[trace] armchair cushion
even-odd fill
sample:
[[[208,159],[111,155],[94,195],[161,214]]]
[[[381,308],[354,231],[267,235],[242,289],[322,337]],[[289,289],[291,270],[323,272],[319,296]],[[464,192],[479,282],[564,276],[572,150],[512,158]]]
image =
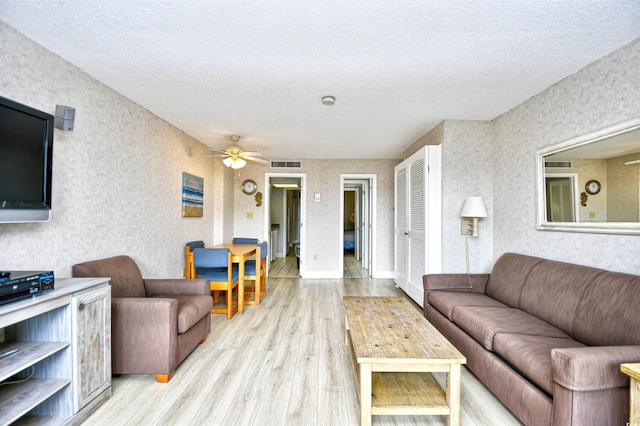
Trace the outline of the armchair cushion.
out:
[[[168,298],[177,300],[178,304],[177,316],[178,326],[177,332],[181,334],[187,331],[194,325],[210,312],[212,302],[210,295],[164,294],[166,295],[160,295],[152,296],[152,298]]]

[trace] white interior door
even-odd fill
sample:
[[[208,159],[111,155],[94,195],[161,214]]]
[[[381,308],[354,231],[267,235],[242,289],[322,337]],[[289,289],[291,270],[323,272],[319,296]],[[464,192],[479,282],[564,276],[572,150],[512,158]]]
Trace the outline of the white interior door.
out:
[[[553,174],[549,173],[545,178],[547,203],[547,220],[551,222],[575,222],[579,221],[577,215],[578,207],[577,203],[576,188],[577,175],[571,174]]]
[[[408,189],[407,182],[407,167],[405,165],[396,169],[395,174],[395,209],[394,226],[395,248],[394,264],[395,278],[396,285],[407,292],[407,270],[406,268],[408,260],[407,256],[408,248],[407,246],[408,242],[407,193]]]
[[[442,218],[440,152],[440,147],[429,145],[421,149],[395,168],[395,223],[394,227],[395,239],[395,284],[400,287],[417,303],[422,307],[424,302],[423,276],[428,273],[441,273]]]

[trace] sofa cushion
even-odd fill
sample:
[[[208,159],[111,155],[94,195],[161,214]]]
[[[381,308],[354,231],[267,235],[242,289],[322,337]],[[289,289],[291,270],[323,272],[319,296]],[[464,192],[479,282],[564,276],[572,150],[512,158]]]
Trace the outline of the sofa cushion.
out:
[[[603,273],[603,270],[580,265],[572,264],[549,260],[545,260],[534,267],[530,272],[523,287],[519,305],[521,309],[559,328],[572,336],[577,306],[588,288],[596,277]]]
[[[576,313],[574,331],[574,338],[590,346],[640,345],[640,287],[640,276],[613,272],[604,272],[595,279],[584,293]]]
[[[519,301],[523,285],[532,269],[545,259],[512,253],[504,253],[496,262],[493,268],[486,287],[485,294],[505,304],[515,308],[519,307]]]
[[[181,334],[189,330],[194,325],[200,321],[203,317],[210,314],[211,306],[212,308],[211,296],[207,295],[181,295],[170,294],[166,295],[154,295],[153,298],[163,298],[174,299],[178,301],[178,333]]]
[[[506,333],[498,333],[494,338],[493,346],[495,353],[499,355],[522,374],[550,395],[553,393],[553,381],[551,361],[551,349],[558,348],[582,347],[586,346],[572,339],[552,337],[526,335]]]
[[[521,310],[512,308],[492,307],[458,306],[453,309],[452,319],[455,323],[489,351],[494,351],[493,346],[494,336],[498,333],[507,333],[564,338],[570,338],[567,334],[555,327]]]
[[[468,293],[441,291],[432,291],[428,293],[428,304],[436,308],[439,312],[450,320],[452,320],[452,315],[453,311],[456,306],[482,306],[486,307],[490,306],[507,308],[508,306],[483,294],[475,293]]]

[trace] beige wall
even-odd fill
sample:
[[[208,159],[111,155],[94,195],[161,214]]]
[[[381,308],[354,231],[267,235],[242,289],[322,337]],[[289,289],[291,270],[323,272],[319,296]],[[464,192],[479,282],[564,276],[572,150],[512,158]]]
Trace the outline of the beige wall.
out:
[[[624,162],[633,161],[638,159],[638,153],[607,160],[607,191],[606,200],[608,208],[608,220],[618,222],[635,222],[640,221],[640,165],[634,165],[625,166]]]
[[[540,231],[536,230],[536,176],[535,153],[539,149],[640,116],[640,38],[559,82],[498,118],[494,122],[493,171],[494,259],[506,252],[517,252],[625,272],[640,274],[640,236]]]
[[[308,277],[333,277],[343,275],[339,266],[343,251],[340,241],[342,234],[342,217],[340,209],[341,197],[340,174],[375,174],[377,178],[377,198],[375,245],[375,254],[373,270],[376,275],[389,277],[393,276],[393,169],[399,160],[318,160],[302,159],[302,169],[270,169],[266,165],[251,163],[236,172],[235,181],[235,231],[247,235],[254,235],[266,240],[264,225],[264,205],[257,208],[253,196],[248,196],[240,192],[240,184],[247,179],[254,179],[258,184],[258,191],[265,193],[265,173],[301,173],[306,175],[306,186],[303,190],[305,195],[306,209],[306,219],[303,228],[305,242],[302,259]],[[318,203],[314,201],[314,193],[321,193],[321,199]]]
[[[56,104],[68,105],[76,108],[75,129],[69,133],[55,130],[53,162],[53,208],[49,223],[0,224],[0,266],[10,270],[53,270],[57,277],[71,276],[71,265],[79,262],[121,254],[133,256],[146,277],[180,277],[184,266],[184,245],[188,240],[203,239],[207,242],[222,238],[228,230],[232,213],[225,205],[232,205],[233,193],[223,194],[224,182],[233,180],[229,171],[211,159],[201,158],[207,149],[203,145],[52,53],[0,22],[0,92],[3,96],[53,114]],[[182,218],[181,213],[181,192],[183,171],[204,178],[204,218]]]

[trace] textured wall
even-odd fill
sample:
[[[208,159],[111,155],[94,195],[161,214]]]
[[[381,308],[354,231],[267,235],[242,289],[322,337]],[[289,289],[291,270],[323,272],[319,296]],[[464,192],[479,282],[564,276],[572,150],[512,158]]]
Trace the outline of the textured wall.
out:
[[[492,249],[494,216],[492,211],[493,189],[492,146],[493,127],[490,123],[478,121],[460,121],[446,120],[444,124],[444,136],[442,146],[442,163],[443,209],[442,213],[443,227],[443,272],[462,272],[466,271],[465,236],[461,235],[461,222],[460,213],[467,197],[481,196],[487,209],[488,217],[479,219],[478,228],[479,238],[469,237],[470,272],[474,273],[489,272],[492,265]]]
[[[466,271],[466,237],[461,234],[461,210],[467,197],[476,196],[482,197],[487,208],[488,218],[478,219],[479,238],[469,237],[469,269],[471,273],[490,272],[492,265],[493,216],[492,211],[492,147],[493,127],[491,123],[482,121],[445,120],[406,150],[405,154],[417,152],[423,145],[441,145],[442,159],[442,273],[460,273]]]
[[[375,256],[373,270],[378,276],[392,276],[393,266],[393,169],[399,160],[302,160],[303,167],[299,169],[290,169],[290,173],[306,173],[306,220],[303,229],[306,238],[302,261],[305,262],[306,277],[333,277],[343,275],[339,265],[343,250],[340,243],[342,228],[342,217],[340,211],[341,192],[340,181],[340,174],[377,174],[377,211],[375,241]],[[244,235],[254,235],[267,238],[264,227],[264,206],[256,207],[253,196],[246,196],[240,192],[240,184],[247,179],[254,179],[258,184],[258,191],[265,192],[265,173],[287,172],[281,169],[271,169],[261,164],[252,163],[236,172],[235,181],[236,192],[235,207],[235,231]],[[321,202],[315,202],[313,195],[317,192],[321,193]],[[247,213],[253,217],[248,219]]]
[[[0,93],[6,97],[50,113],[54,112],[56,103],[76,107],[75,129],[71,132],[54,131],[53,208],[50,222],[19,224],[0,224],[0,263],[3,269],[30,270],[51,269],[58,277],[70,276],[73,263],[120,254],[130,254],[138,263],[145,277],[180,277],[184,263],[184,243],[194,239],[213,240],[214,196],[218,196],[214,174],[216,163],[211,159],[198,158],[206,150],[203,145],[52,53],[0,22]],[[182,218],[181,207],[182,172],[187,172],[204,178],[204,218]]]
[[[640,273],[640,236],[536,231],[536,175],[535,154],[536,150],[640,116],[640,39],[612,53],[559,82],[495,120],[495,139],[493,153],[493,196],[494,234],[493,247],[494,259],[506,252],[512,251],[605,268],[623,272]]]
[[[628,161],[634,161],[638,159],[638,153],[628,155],[614,158],[607,160],[607,176],[608,190],[607,194],[608,218],[609,221],[625,222],[635,222],[640,221],[640,165],[634,165],[625,166],[624,163]]]

